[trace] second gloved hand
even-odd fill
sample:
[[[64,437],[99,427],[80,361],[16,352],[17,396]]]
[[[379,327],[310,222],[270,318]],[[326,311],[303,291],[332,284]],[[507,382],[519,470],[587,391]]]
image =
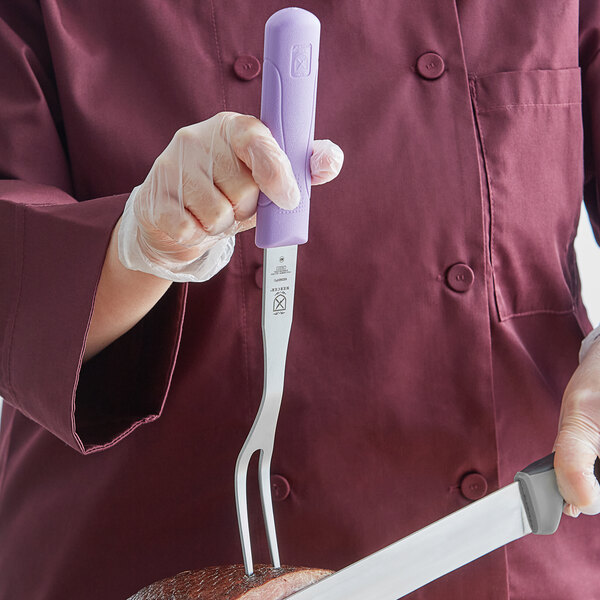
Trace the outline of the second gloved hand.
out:
[[[558,434],[555,444],[555,458],[554,463],[559,490],[566,502],[564,513],[570,516],[577,516],[581,513],[590,514],[600,514],[600,486],[595,475],[595,462],[600,453],[600,340],[582,347],[581,363],[574,373],[565,390],[562,403]]]
[[[254,117],[224,111],[205,121],[180,129],[164,151],[156,160],[144,182],[133,191],[126,204],[119,226],[119,259],[128,268],[153,274],[172,281],[206,281],[227,264],[233,251],[235,234],[254,226],[259,189],[281,208],[294,209],[300,201],[300,193],[288,159],[264,124]],[[338,175],[343,162],[343,151],[329,140],[315,140],[311,164],[312,184],[326,183]]]

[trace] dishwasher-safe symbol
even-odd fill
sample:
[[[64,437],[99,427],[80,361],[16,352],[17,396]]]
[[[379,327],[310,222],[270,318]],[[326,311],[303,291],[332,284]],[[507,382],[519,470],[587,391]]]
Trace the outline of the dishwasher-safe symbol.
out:
[[[297,44],[292,47],[292,56],[291,73],[292,77],[309,77],[311,70],[311,44]]]
[[[278,314],[284,313],[286,309],[287,303],[286,297],[284,293],[281,292],[276,294],[274,298],[273,305],[273,313]]]

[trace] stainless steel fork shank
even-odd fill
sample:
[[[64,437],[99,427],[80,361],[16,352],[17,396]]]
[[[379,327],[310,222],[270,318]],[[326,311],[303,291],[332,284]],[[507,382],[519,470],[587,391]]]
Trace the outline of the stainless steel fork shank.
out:
[[[246,475],[250,458],[256,450],[260,450],[259,465],[259,481],[264,520],[272,562],[275,567],[280,566],[271,495],[270,476],[270,466],[273,449],[275,432],[282,398],[287,349],[292,321],[296,271],[297,245],[264,250],[263,272],[262,324],[264,356],[264,383],[262,399],[254,423],[238,457],[236,466],[235,491],[238,520],[246,573],[250,575],[253,571],[247,504]]]

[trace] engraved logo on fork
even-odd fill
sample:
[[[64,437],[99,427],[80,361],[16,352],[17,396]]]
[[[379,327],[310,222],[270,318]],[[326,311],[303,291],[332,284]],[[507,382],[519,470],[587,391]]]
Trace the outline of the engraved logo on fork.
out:
[[[300,78],[309,76],[311,72],[311,58],[312,48],[311,44],[297,44],[292,47],[291,66],[291,73],[292,77]]]
[[[284,292],[280,292],[274,297],[273,306],[273,313],[278,314],[284,313],[287,307],[287,300],[286,296]]]

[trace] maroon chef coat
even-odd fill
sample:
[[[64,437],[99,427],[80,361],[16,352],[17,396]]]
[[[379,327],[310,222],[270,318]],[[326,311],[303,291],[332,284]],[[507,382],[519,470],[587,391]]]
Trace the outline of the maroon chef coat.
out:
[[[346,151],[346,165],[338,180],[313,192],[310,241],[300,248],[295,309],[283,401],[272,468],[278,496],[275,508],[282,561],[287,564],[341,567],[510,482],[517,470],[552,450],[563,387],[576,366],[579,343],[589,326],[581,300],[573,246],[583,189],[593,219],[598,219],[595,155],[600,156],[600,3],[596,0],[343,0],[297,2],[322,20],[316,135],[333,139]],[[262,386],[260,256],[251,231],[239,235],[231,264],[206,284],[175,285],[140,324],[82,367],[80,359],[108,238],[131,189],[141,182],[176,130],[226,109],[258,115],[264,22],[287,3],[276,0],[99,0],[6,0],[0,3],[0,190],[0,393],[4,398],[0,444],[0,600],[117,600],[153,581],[189,568],[241,562],[233,494],[233,465],[258,407]],[[412,594],[415,599],[597,600],[600,594],[600,518],[564,519],[556,536],[521,539]],[[268,560],[255,493],[253,521],[256,559]]]

